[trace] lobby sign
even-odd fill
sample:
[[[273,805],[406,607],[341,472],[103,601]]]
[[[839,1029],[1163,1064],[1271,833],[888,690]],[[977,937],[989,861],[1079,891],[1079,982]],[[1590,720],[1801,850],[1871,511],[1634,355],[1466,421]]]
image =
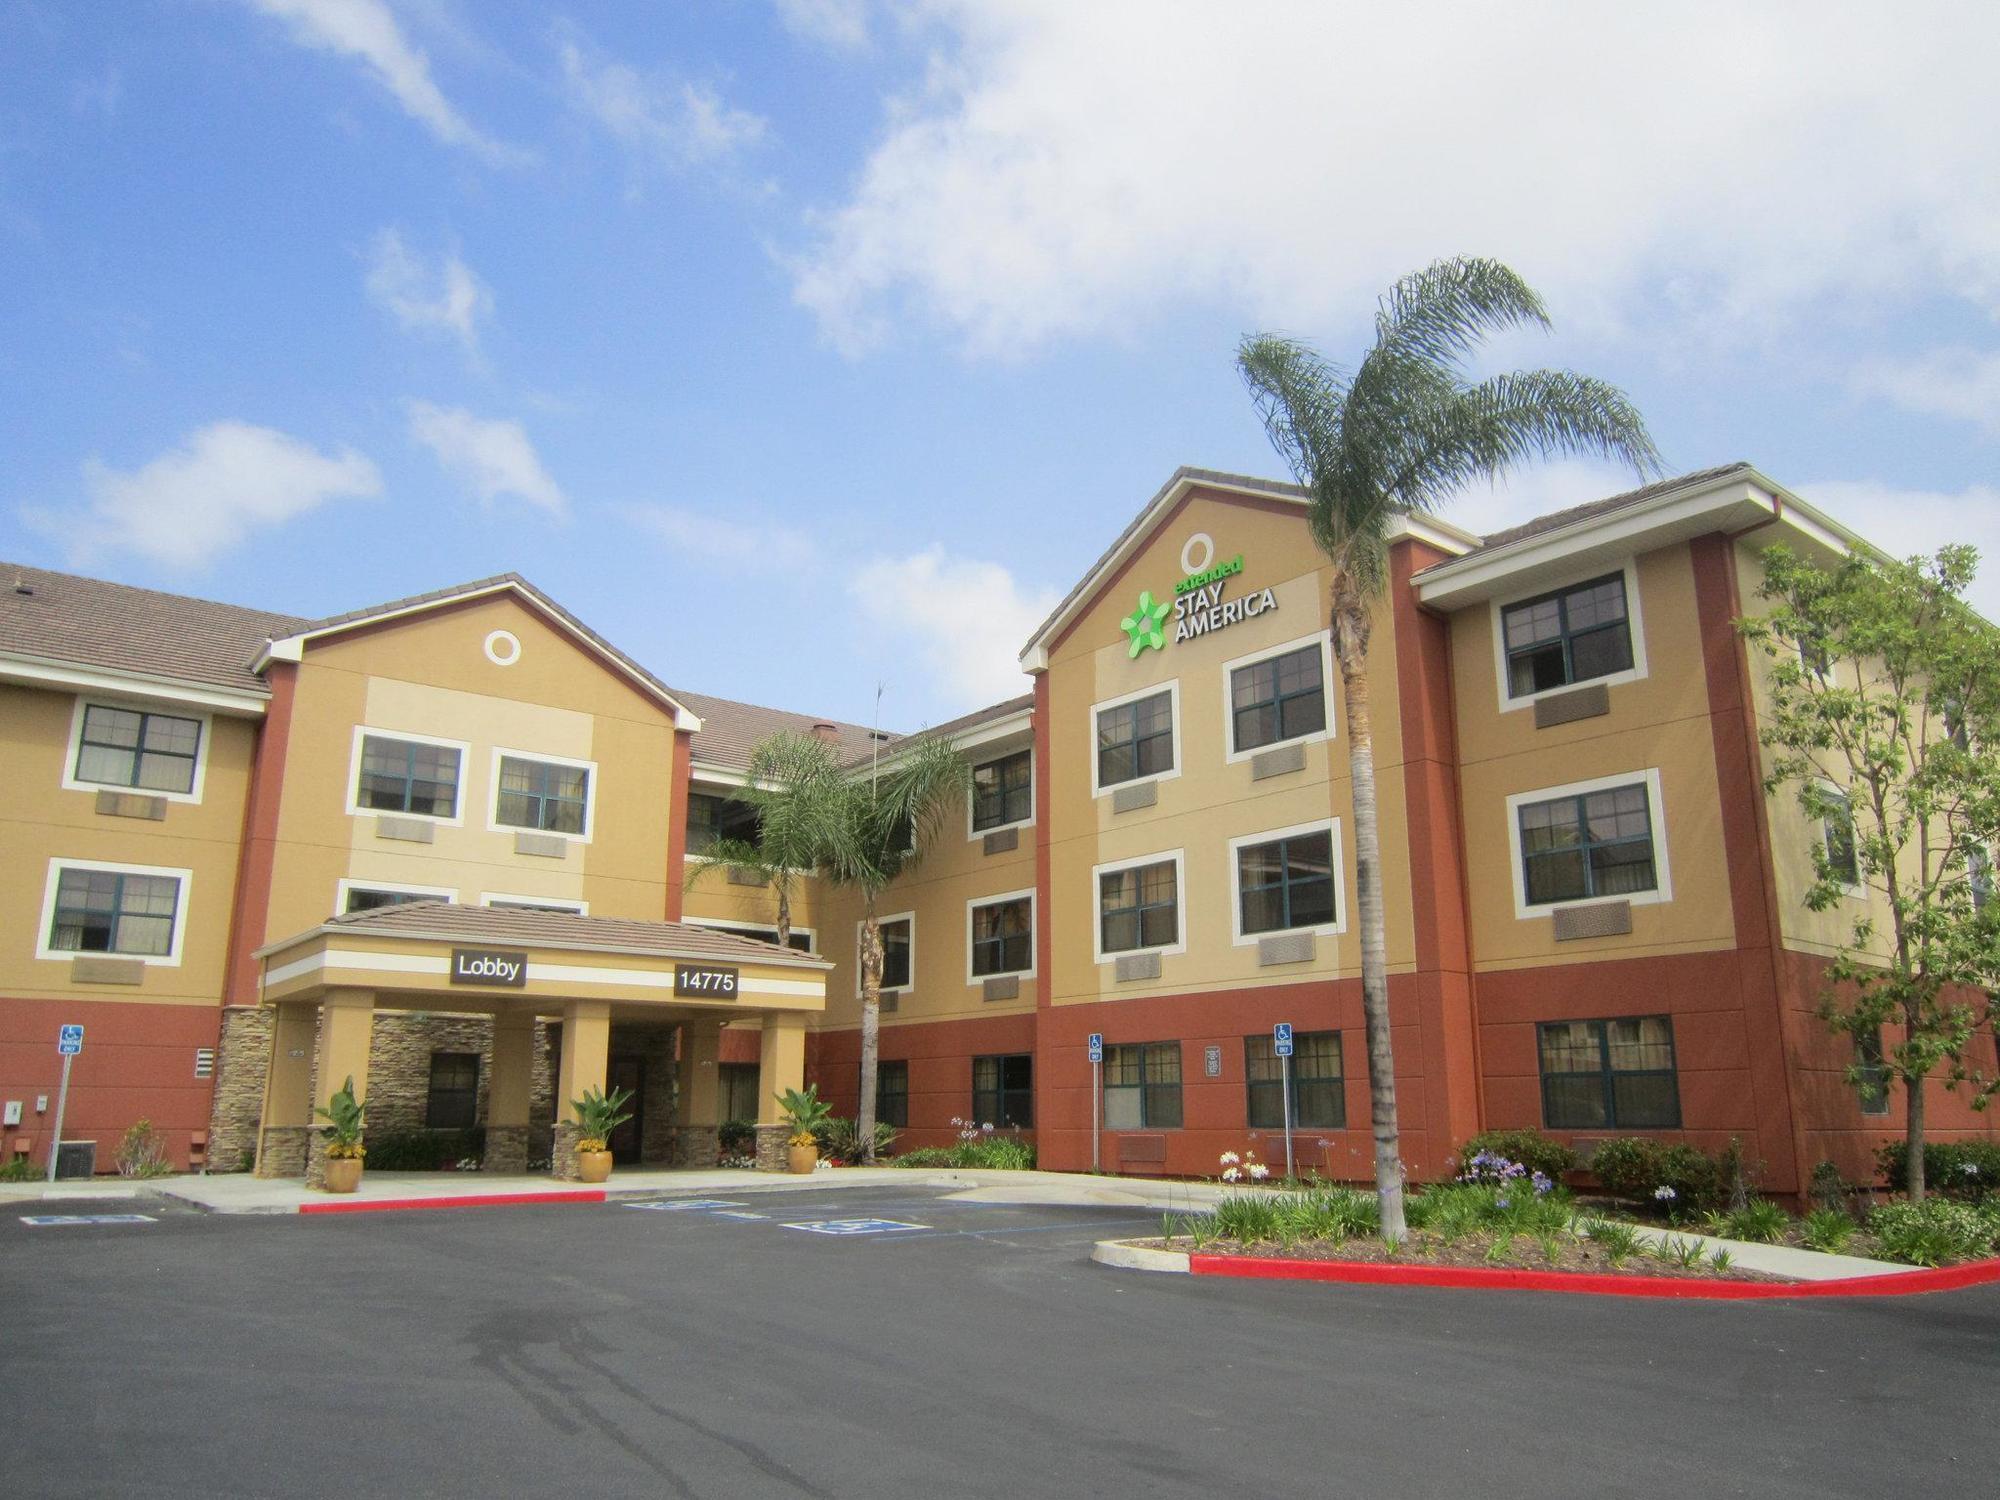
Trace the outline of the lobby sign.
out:
[[[518,951],[453,948],[448,979],[454,984],[494,987],[525,988],[527,953]]]
[[[1181,561],[1187,573],[1175,586],[1173,601],[1156,600],[1148,589],[1141,592],[1135,610],[1119,622],[1128,637],[1128,660],[1148,649],[1163,649],[1167,643],[1166,624],[1171,619],[1175,643],[1225,629],[1278,607],[1273,588],[1254,588],[1235,597],[1225,597],[1230,581],[1244,572],[1243,553],[1218,563],[1214,561],[1214,543],[1205,533],[1196,533],[1182,550]]]
[[[676,963],[674,992],[676,996],[689,996],[735,998],[739,992],[739,972],[737,968],[728,966]]]

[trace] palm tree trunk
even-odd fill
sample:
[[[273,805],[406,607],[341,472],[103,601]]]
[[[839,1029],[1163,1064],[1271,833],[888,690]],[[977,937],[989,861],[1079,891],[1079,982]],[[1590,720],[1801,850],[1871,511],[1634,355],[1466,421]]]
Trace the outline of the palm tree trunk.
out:
[[[788,882],[780,880],[777,884],[776,942],[782,948],[789,948],[791,929],[790,895]]]
[[[860,958],[862,985],[861,1071],[857,1121],[857,1132],[862,1162],[871,1164],[875,1158],[874,1144],[879,1046],[879,1008],[883,953],[873,894],[869,894],[865,905]]]
[[[1381,870],[1379,817],[1374,769],[1369,685],[1366,673],[1370,625],[1365,602],[1344,570],[1336,573],[1332,594],[1333,649],[1343,677],[1354,819],[1362,988],[1369,1072],[1375,1172],[1381,1235],[1387,1241],[1401,1241],[1406,1229],[1386,968],[1386,918]]]

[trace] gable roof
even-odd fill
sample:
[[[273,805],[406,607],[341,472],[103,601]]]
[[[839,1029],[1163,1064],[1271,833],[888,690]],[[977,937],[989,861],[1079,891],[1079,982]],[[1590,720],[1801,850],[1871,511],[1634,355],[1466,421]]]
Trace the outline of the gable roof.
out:
[[[962,740],[958,748],[971,749],[983,744],[1010,737],[1027,727],[1027,717],[1033,709],[1034,695],[1029,693],[994,704],[902,737],[882,749],[892,758],[895,751],[932,739]],[[866,752],[846,762],[845,770],[860,771],[870,764],[871,756]]]
[[[146,685],[212,691],[220,704],[256,712],[269,690],[252,666],[269,637],[297,629],[304,622],[290,616],[16,564],[0,563],[0,657],[12,660],[12,675],[37,676],[32,664],[85,670],[108,679],[127,679],[134,690]]]
[[[1754,474],[1753,466],[1746,460],[1690,472],[1680,476],[1661,480],[1617,495],[1548,513],[1486,535],[1474,552],[1484,552],[1569,526],[1595,520],[1676,490],[1701,486],[1740,474],[1746,476]]]
[[[633,685],[674,712],[678,729],[700,730],[701,717],[686,707],[661,680],[519,574],[510,572],[310,622],[273,639],[253,664],[259,670],[271,660],[300,661],[307,642],[344,632],[493,595],[510,593],[631,681]]]
[[[786,731],[809,734],[822,725],[830,725],[834,732],[832,747],[838,760],[867,755],[876,746],[875,731],[863,726],[695,693],[677,692],[678,699],[700,717],[701,725],[693,740],[693,758],[697,767],[739,772],[746,769],[756,745],[775,734]],[[879,742],[883,747],[896,742],[901,736],[885,732]]]

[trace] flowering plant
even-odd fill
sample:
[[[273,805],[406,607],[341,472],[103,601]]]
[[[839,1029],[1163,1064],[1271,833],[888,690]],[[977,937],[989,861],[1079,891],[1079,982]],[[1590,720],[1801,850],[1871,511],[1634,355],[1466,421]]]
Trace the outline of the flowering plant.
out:
[[[1259,1182],[1267,1180],[1269,1176],[1269,1169],[1267,1165],[1257,1160],[1254,1151],[1247,1151],[1240,1156],[1232,1151],[1225,1151],[1219,1159],[1221,1181],[1233,1184],[1244,1180]]]

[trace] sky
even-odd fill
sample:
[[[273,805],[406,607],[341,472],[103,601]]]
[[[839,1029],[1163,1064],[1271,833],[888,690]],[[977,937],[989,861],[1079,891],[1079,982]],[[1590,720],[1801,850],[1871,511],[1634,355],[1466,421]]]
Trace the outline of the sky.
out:
[[[315,617],[514,569],[677,687],[908,731],[1026,690],[1014,659],[1037,623],[1180,464],[1285,478],[1232,364],[1244,333],[1280,330],[1351,362],[1366,346],[1377,298],[1397,277],[1448,254],[1497,256],[1543,293],[1556,326],[1492,344],[1476,370],[1558,364],[1614,380],[1638,403],[1673,472],[1743,459],[1898,554],[1965,540],[2000,554],[2000,109],[1990,87],[2000,8],[1986,4],[1240,6],[1151,0],[714,0],[647,4],[485,0],[0,0],[0,558]],[[1627,473],[1565,460],[1465,491],[1445,514],[1478,531],[1631,487]],[[2000,619],[2000,559],[1974,597]]]

